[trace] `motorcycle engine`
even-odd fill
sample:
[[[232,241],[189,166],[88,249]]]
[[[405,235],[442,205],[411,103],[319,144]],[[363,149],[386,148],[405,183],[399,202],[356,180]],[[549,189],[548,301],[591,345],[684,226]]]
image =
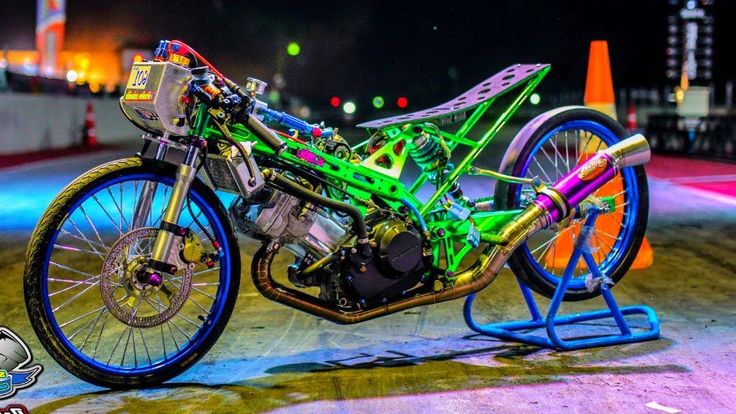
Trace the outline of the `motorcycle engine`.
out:
[[[384,211],[375,211],[366,217],[373,256],[366,261],[355,254],[355,236],[352,231],[349,219],[311,204],[301,199],[272,188],[267,187],[250,199],[237,198],[230,207],[230,215],[238,231],[250,237],[260,240],[279,240],[282,246],[294,254],[296,259],[288,271],[289,280],[299,288],[313,286],[320,287],[320,298],[342,309],[351,310],[380,304],[402,294],[416,285],[431,263],[432,249],[425,245],[421,233],[410,223]]]
[[[322,210],[284,192],[267,187],[256,196],[247,201],[242,198],[236,199],[230,207],[230,215],[239,232],[258,240],[277,239],[298,257],[311,257],[319,259],[338,250],[341,245],[349,236],[345,224],[339,221],[337,217],[332,217]]]

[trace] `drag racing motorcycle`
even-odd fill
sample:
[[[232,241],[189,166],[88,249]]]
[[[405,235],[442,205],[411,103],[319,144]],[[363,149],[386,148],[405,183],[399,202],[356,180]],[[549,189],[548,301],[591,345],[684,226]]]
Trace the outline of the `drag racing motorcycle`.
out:
[[[482,152],[550,70],[546,64],[515,64],[447,102],[429,109],[359,124],[368,132],[368,140],[351,146],[337,130],[278,111],[259,98],[267,84],[251,77],[243,87],[228,79],[195,50],[181,41],[161,41],[151,60],[134,63],[120,103],[123,114],[145,133],[143,148],[137,155],[100,165],[78,177],[55,198],[38,223],[27,250],[24,285],[28,313],[41,343],[58,363],[83,380],[110,388],[144,387],[173,378],[197,362],[217,340],[231,316],[240,285],[241,257],[237,238],[254,240],[260,246],[251,259],[251,277],[257,291],[268,299],[339,324],[353,324],[416,307],[464,297],[487,287],[505,264],[540,295],[551,296],[567,263],[563,246],[579,233],[581,218],[591,206],[603,212],[591,241],[598,267],[615,283],[628,271],[642,241],[647,223],[648,191],[643,164],[649,160],[649,146],[641,134],[629,138],[621,125],[601,113],[581,107],[563,107],[541,114],[524,126],[510,143],[497,170],[490,169]],[[571,301],[593,298],[600,291],[586,283],[590,273],[580,265],[564,297]]]

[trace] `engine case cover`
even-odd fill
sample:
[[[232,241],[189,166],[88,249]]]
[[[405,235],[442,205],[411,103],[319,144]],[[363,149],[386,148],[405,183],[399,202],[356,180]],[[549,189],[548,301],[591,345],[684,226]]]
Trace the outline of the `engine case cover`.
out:
[[[415,231],[410,231],[402,221],[386,221],[376,227],[374,238],[379,248],[379,258],[382,270],[390,277],[399,277],[415,269],[422,262],[422,241],[420,235]]]
[[[423,244],[421,236],[417,230],[407,226],[403,221],[390,219],[381,222],[374,225],[371,239],[375,244],[373,258],[366,263],[351,261],[349,272],[350,283],[356,294],[370,304],[377,304],[392,298],[415,286],[421,279],[424,267]]]

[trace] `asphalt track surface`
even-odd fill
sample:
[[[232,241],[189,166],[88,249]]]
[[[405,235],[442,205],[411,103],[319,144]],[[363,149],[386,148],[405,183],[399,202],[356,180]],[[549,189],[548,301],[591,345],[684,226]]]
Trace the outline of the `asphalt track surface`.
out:
[[[702,193],[666,180],[650,180],[651,202],[649,237],[655,252],[654,267],[627,275],[614,291],[620,304],[642,303],[655,307],[662,321],[662,339],[652,342],[571,352],[555,352],[474,335],[462,322],[462,300],[412,310],[354,326],[342,327],[271,302],[257,295],[245,272],[236,308],[229,325],[209,354],[189,371],[162,386],[146,390],[112,391],[89,385],[68,374],[49,357],[32,332],[23,303],[21,276],[25,246],[33,225],[54,194],[72,178],[93,165],[132,153],[128,150],[108,151],[35,164],[0,172],[0,270],[4,288],[0,303],[0,324],[19,333],[33,352],[35,362],[45,366],[37,384],[0,404],[21,403],[38,413],[53,412],[400,412],[411,413],[442,412],[598,412],[657,413],[644,405],[652,401],[687,412],[727,413],[736,411],[736,239],[736,208],[727,197],[703,197]],[[492,321],[524,317],[525,308],[508,269],[478,297],[476,310]],[[243,269],[249,269],[250,258],[258,245],[241,241]],[[602,307],[601,300],[563,306],[568,311]],[[601,326],[586,326],[569,332],[581,334]]]

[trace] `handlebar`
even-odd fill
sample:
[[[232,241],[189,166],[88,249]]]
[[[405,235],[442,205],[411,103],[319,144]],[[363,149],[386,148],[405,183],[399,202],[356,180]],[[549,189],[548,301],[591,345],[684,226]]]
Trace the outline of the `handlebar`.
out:
[[[334,134],[334,130],[331,128],[322,128],[315,124],[311,124],[306,121],[284,112],[274,110],[264,106],[260,107],[257,106],[255,110],[258,115],[263,115],[264,121],[266,122],[273,121],[278,123],[287,128],[295,130],[301,134],[310,135],[316,137],[322,137],[329,138]]]
[[[322,137],[328,138],[334,136],[334,130],[330,128],[324,128],[319,125],[310,123],[287,113],[270,109],[265,104],[255,99],[255,93],[250,94],[240,88],[237,84],[226,77],[193,48],[185,43],[177,40],[161,40],[154,53],[154,60],[162,61],[169,60],[172,55],[189,55],[194,58],[194,62],[205,65],[192,69],[193,82],[190,86],[190,91],[212,105],[218,106],[230,112],[250,127],[254,133],[277,152],[283,151],[284,142],[269,128],[256,117],[261,115],[264,122],[276,122],[301,134],[309,135],[317,138]],[[221,89],[214,86],[207,72],[213,73],[225,86]],[[223,92],[228,90],[232,95],[226,96]]]

